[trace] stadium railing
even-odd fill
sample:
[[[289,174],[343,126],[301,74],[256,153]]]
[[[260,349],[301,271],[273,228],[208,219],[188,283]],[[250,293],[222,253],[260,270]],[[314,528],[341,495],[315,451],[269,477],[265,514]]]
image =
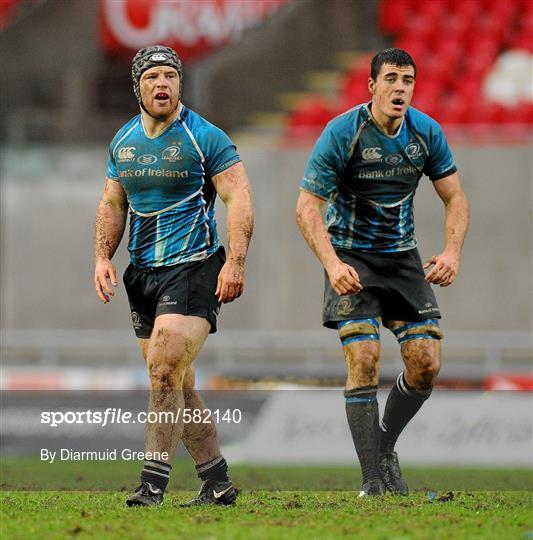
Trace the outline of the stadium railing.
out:
[[[317,330],[225,330],[208,339],[199,356],[198,363],[205,371],[231,377],[342,377],[345,369],[336,332]],[[51,368],[56,367],[90,367],[95,368],[142,367],[142,358],[130,330],[68,329],[4,329],[0,331],[3,369],[27,367]],[[521,373],[531,372],[533,356],[533,331],[450,331],[445,333],[441,379],[480,379],[492,373],[503,371]],[[390,333],[385,331],[381,334],[382,354],[381,374],[385,378],[394,377],[402,367],[398,344]]]

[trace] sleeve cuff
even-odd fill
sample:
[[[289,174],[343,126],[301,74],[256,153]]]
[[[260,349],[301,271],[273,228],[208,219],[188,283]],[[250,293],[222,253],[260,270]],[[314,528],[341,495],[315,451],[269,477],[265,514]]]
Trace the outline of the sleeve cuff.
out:
[[[435,181],[444,178],[453,174],[458,171],[457,170],[457,166],[453,166],[453,167],[437,175],[433,175],[429,177],[431,181]]]
[[[240,157],[238,156],[226,162],[222,165],[218,167],[215,171],[212,172],[211,176],[213,177],[223,172],[228,169],[232,166],[242,161]]]
[[[322,200],[326,201],[330,200],[328,198],[311,190],[304,187],[300,187],[299,190],[310,194]]]

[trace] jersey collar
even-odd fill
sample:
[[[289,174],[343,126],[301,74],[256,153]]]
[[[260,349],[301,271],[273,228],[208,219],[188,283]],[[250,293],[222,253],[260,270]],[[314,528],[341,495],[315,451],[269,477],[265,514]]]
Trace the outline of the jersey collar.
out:
[[[372,123],[379,131],[383,135],[388,138],[392,139],[396,139],[400,134],[402,130],[403,126],[405,122],[406,114],[402,119],[402,121],[397,131],[394,135],[389,135],[383,131],[379,124],[375,120],[372,114],[370,109],[371,101],[362,106],[368,118]]]
[[[140,119],[143,132],[145,136],[149,139],[157,139],[169,130],[173,126],[178,122],[182,122],[183,120],[182,115],[184,107],[180,100],[178,107],[178,112],[175,120],[165,127],[165,129],[155,137],[150,137],[147,133],[144,124],[142,114],[140,115]]]

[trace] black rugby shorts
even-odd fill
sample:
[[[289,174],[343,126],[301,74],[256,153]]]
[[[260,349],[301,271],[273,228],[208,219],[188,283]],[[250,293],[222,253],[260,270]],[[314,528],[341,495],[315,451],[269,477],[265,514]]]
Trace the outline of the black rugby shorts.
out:
[[[217,284],[218,275],[225,261],[225,252],[222,246],[216,252],[207,259],[165,267],[140,268],[130,264],[124,272],[123,279],[130,305],[133,327],[138,338],[149,338],[157,316],[163,314],[176,314],[196,316],[206,318],[211,326],[210,333],[216,333],[216,322],[220,307],[220,303],[215,295]]]
[[[363,288],[358,294],[339,296],[331,286],[327,273],[325,273],[325,286],[323,310],[323,325],[329,328],[337,329],[337,323],[344,320],[382,317],[383,320],[395,320],[413,322],[442,317],[431,285],[426,281],[420,257],[417,249],[400,252],[386,253],[373,253],[336,249],[337,254],[342,261],[354,267],[358,274]]]

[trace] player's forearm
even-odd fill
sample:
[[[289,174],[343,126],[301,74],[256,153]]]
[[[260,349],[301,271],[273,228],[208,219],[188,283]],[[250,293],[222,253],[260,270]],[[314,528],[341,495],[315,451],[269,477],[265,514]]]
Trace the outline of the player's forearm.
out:
[[[95,259],[111,259],[120,243],[125,229],[126,219],[127,215],[125,210],[114,205],[109,202],[102,199],[97,208],[95,227]]]
[[[460,256],[465,237],[468,229],[469,221],[469,208],[467,199],[465,193],[462,191],[457,194],[445,204],[445,250],[454,254]]]
[[[338,261],[338,257],[333,247],[325,226],[321,211],[313,205],[309,204],[300,204],[299,202],[296,213],[297,223],[307,243],[320,261],[325,270],[333,263]]]
[[[247,188],[242,190],[237,194],[232,195],[231,199],[227,201],[227,227],[228,249],[228,260],[234,260],[239,266],[244,267],[244,265],[254,227],[254,218],[250,190]]]

